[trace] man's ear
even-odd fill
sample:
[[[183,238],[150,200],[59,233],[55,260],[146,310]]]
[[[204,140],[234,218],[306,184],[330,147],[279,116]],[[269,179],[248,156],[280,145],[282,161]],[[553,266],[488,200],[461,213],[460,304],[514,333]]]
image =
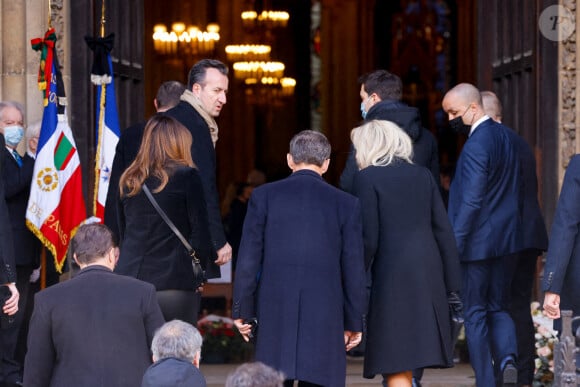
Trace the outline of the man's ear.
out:
[[[73,253],[73,259],[77,264],[77,265],[81,266],[81,265],[78,260],[77,255],[76,253]]]
[[[289,153],[287,153],[287,164],[291,170],[294,170],[295,166],[295,164],[292,155]]]
[[[197,351],[194,357],[194,358],[193,362],[192,362],[195,367],[199,368],[200,358],[200,351]]]
[[[330,159],[326,159],[323,163],[321,167],[320,166],[321,171],[321,175],[322,174],[326,173],[329,167],[330,161]]]

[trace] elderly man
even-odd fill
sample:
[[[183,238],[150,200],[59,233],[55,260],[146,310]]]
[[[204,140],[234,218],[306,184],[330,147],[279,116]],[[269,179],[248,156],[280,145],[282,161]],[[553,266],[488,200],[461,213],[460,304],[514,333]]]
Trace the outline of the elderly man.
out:
[[[245,363],[239,366],[230,374],[229,374],[224,387],[283,387],[284,383],[284,374],[260,362],[252,362],[250,363]]]
[[[199,387],[205,387],[206,383],[205,379],[199,369],[200,356],[202,344],[202,338],[199,332],[196,328],[189,324],[179,320],[173,320],[164,324],[155,334],[152,344],[152,352],[154,364],[147,369],[143,378],[142,387],[161,387],[166,386]]]
[[[517,380],[517,370],[515,364],[517,350],[514,324],[508,312],[507,299],[513,273],[513,254],[522,250],[521,225],[521,203],[523,184],[521,180],[521,164],[514,132],[501,124],[494,121],[484,113],[480,91],[471,84],[461,83],[445,94],[442,106],[448,116],[451,129],[469,136],[458,159],[455,176],[450,188],[448,213],[455,235],[462,267],[463,289],[461,293],[465,314],[465,328],[471,363],[474,369],[477,387],[494,387],[503,383],[513,385]]]
[[[29,333],[29,347],[25,361],[24,386],[79,386],[114,387],[139,386],[144,372],[151,363],[149,349],[154,333],[164,322],[153,285],[125,276],[113,273],[119,254],[112,232],[102,224],[88,224],[80,226],[70,243],[70,253],[81,269],[75,277],[37,293]]]

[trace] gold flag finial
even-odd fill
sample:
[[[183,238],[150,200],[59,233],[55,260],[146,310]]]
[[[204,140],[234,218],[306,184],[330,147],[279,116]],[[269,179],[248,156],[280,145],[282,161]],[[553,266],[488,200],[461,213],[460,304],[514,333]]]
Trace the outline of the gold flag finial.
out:
[[[100,36],[103,37],[105,36],[105,22],[106,24],[105,15],[105,0],[102,0],[101,19],[101,25],[100,32]]]

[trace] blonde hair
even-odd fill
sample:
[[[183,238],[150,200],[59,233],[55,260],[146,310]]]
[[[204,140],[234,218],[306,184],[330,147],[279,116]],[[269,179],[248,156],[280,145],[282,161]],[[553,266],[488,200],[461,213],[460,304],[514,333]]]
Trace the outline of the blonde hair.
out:
[[[143,184],[148,177],[153,176],[160,180],[159,186],[152,191],[156,193],[163,190],[168,182],[170,175],[177,166],[184,166],[195,167],[191,155],[192,136],[188,129],[173,117],[157,113],[147,123],[145,128],[142,142],[136,158],[122,175],[120,179],[120,191],[121,197],[129,197],[137,195],[140,191]]]
[[[391,164],[395,158],[399,158],[409,163],[413,163],[411,159],[413,152],[412,142],[409,136],[398,126],[392,122],[384,120],[372,120],[356,128],[351,131],[351,139],[356,151],[356,159],[359,169],[363,169],[371,165],[376,166],[385,166]]]

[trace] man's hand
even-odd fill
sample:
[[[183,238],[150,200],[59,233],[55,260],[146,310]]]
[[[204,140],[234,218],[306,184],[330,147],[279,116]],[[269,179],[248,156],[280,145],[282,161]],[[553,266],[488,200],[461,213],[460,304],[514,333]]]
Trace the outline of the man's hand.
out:
[[[3,312],[7,314],[8,315],[13,315],[18,312],[18,307],[19,293],[14,283],[11,283],[4,286],[8,286],[8,287],[11,292],[11,297],[7,299],[7,300],[3,306]]]
[[[557,294],[549,292],[546,292],[544,298],[544,305],[543,303],[544,314],[551,319],[555,319],[560,318],[560,296]]]
[[[217,258],[215,262],[219,266],[223,265],[231,260],[232,256],[232,249],[229,243],[225,242],[227,243],[217,251]]]
[[[235,319],[234,322],[235,325],[238,330],[243,338],[246,342],[249,342],[250,338],[250,334],[252,329],[252,325],[250,324],[244,324],[244,320],[242,319]]]
[[[344,331],[344,338],[346,349],[346,351],[349,351],[358,345],[359,345],[362,339],[362,332],[361,332]]]

